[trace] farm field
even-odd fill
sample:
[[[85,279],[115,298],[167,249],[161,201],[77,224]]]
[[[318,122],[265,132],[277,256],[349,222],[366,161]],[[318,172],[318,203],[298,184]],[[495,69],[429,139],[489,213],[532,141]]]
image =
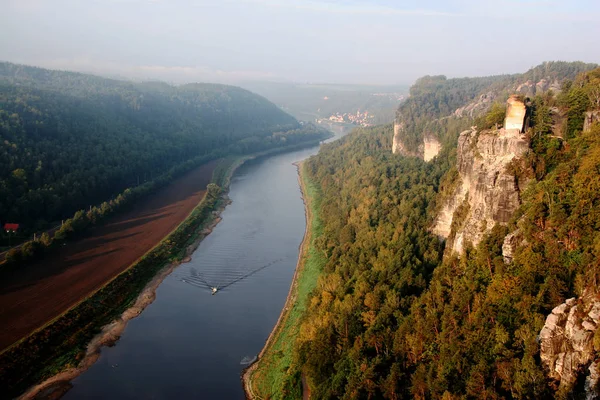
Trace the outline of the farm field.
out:
[[[108,219],[88,232],[85,237],[71,242],[59,250],[0,282],[0,331],[0,351],[52,320],[126,269],[165,237],[182,222],[202,199],[217,163],[213,161],[191,171],[142,201],[134,208]]]

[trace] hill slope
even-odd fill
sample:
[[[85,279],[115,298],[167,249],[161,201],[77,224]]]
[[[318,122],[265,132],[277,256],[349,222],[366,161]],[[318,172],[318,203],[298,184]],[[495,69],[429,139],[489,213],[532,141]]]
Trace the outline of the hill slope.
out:
[[[596,69],[560,83],[561,94],[538,91],[527,103],[529,117],[524,131],[510,130],[527,145],[501,173],[510,176],[522,190],[515,207],[506,206],[495,226],[484,226],[477,243],[465,242],[459,254],[451,252],[432,230],[440,210],[452,197],[465,165],[504,160],[492,143],[501,144],[508,132],[498,126],[506,114],[493,109],[479,116],[455,115],[453,108],[466,107],[479,92],[458,84],[458,92],[471,93],[458,101],[437,102],[446,95],[433,88],[429,101],[413,101],[411,110],[401,106],[401,114],[441,116],[436,133],[444,141],[439,154],[428,163],[417,157],[392,156],[391,126],[362,129],[327,147],[307,162],[305,170],[310,181],[318,187],[323,234],[315,243],[315,251],[328,257],[315,289],[306,304],[306,312],[279,387],[261,395],[277,398],[298,397],[304,381],[311,388],[311,398],[444,398],[574,398],[597,395],[599,331],[596,327],[600,305],[597,283],[600,272],[599,222],[600,192],[597,173],[600,162],[600,70]],[[451,231],[462,232],[465,218],[478,218],[478,211],[459,206],[452,215]],[[514,233],[511,258],[504,255],[507,233]],[[494,95],[500,100],[515,82],[500,85]],[[496,182],[480,182],[482,190],[494,189]],[[458,149],[459,126],[475,127],[462,133]]]
[[[212,159],[226,154],[255,151],[320,137],[317,131],[303,130],[296,120],[262,97],[237,87],[209,84],[192,84],[176,87],[161,83],[136,83],[112,80],[84,74],[49,70],[0,62],[0,196],[0,221],[21,223],[26,230],[42,229],[46,224],[72,215],[74,211],[105,200],[128,187],[157,176],[174,166],[195,158]]]

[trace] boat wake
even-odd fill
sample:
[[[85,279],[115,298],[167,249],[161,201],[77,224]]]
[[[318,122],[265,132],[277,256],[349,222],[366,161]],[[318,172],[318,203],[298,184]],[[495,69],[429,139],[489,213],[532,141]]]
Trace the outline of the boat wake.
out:
[[[223,290],[250,277],[267,268],[284,260],[286,258],[280,258],[257,268],[246,270],[241,269],[231,270],[216,271],[207,271],[212,273],[209,275],[216,275],[213,280],[206,276],[210,274],[203,275],[195,268],[189,268],[189,275],[184,276],[176,275],[181,281],[190,285],[200,288],[206,288],[214,295],[219,291]]]

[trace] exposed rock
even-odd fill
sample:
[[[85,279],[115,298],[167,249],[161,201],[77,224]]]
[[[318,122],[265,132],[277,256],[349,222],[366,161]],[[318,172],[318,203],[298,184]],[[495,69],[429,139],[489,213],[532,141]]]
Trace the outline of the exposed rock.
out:
[[[506,224],[520,204],[520,189],[513,174],[507,172],[507,167],[513,160],[522,156],[527,152],[529,145],[525,136],[520,134],[518,130],[501,130],[481,132],[473,129],[461,133],[458,142],[458,168],[460,182],[454,194],[441,209],[432,232],[448,239],[446,248],[450,251],[462,252],[464,245],[467,241],[474,245],[478,244],[482,237],[491,230],[496,223]],[[463,202],[468,202],[468,211],[459,225],[457,231],[451,234],[450,228],[455,212]]]
[[[567,117],[563,111],[557,107],[550,108],[550,113],[552,120],[552,132],[555,137],[565,138],[565,132]]]
[[[481,94],[478,98],[466,105],[455,110],[453,115],[457,117],[467,117],[474,118],[486,111],[497,98],[497,93],[493,91],[489,91],[486,93]],[[535,94],[552,90],[555,94],[561,92],[561,83],[556,79],[551,79],[550,77],[546,77],[535,83],[529,80],[513,88],[515,93],[521,94],[526,97],[533,97]]]
[[[419,145],[416,151],[409,151],[403,140],[404,129],[405,127],[404,122],[395,121],[394,126],[394,134],[392,146],[393,154],[400,154],[406,156],[418,157],[427,161],[431,160],[438,154],[441,149],[441,144],[435,136],[427,133],[424,134],[423,143]]]
[[[586,380],[586,395],[588,399],[594,399],[598,397],[597,389],[599,377],[597,364],[598,360],[594,360],[595,355],[593,339],[600,316],[600,301],[597,295],[587,294],[578,299],[572,298],[554,308],[547,318],[544,326],[539,335],[540,347],[540,357],[543,365],[547,367],[551,378],[560,382],[560,386],[570,391],[582,370],[587,376]]]
[[[600,110],[596,110],[594,111],[590,111],[585,113],[584,127],[583,130],[585,132],[590,130],[593,123],[598,122],[600,122]]]
[[[510,96],[507,102],[507,107],[506,116],[504,124],[504,129],[509,130],[516,129],[521,134],[524,130],[524,126],[527,109],[523,101],[517,96],[513,95],[514,96]]]
[[[402,122],[395,121],[394,124],[394,134],[392,146],[392,150],[393,154],[402,154],[405,152],[405,148],[402,139],[401,135],[404,128],[404,123]]]
[[[524,83],[520,84],[516,89],[516,92],[525,96],[532,97],[535,95],[535,86],[531,80],[529,80]]]
[[[595,400],[600,398],[599,384],[600,380],[600,369],[598,365],[598,360],[594,360],[588,368],[589,374],[586,379],[585,384],[586,400]]]
[[[448,252],[462,253],[465,242],[477,245],[485,234],[489,233],[496,224],[506,224],[521,203],[519,183],[514,175],[506,169],[512,161],[523,156],[529,150],[529,142],[525,135],[521,135],[526,113],[526,106],[518,97],[510,96],[505,123],[505,129],[478,132],[475,127],[461,133],[458,140],[457,159],[457,166],[460,181],[450,199],[443,205],[432,229],[434,233],[447,239],[446,248]],[[518,240],[513,236],[506,245],[507,256],[511,258]],[[456,225],[452,229],[452,222]],[[516,243],[509,243],[512,239]]]
[[[548,78],[542,78],[536,85],[536,93],[539,92],[545,92],[551,90],[555,93],[559,93],[561,90],[561,86],[560,82],[556,79],[552,81]]]
[[[473,118],[488,108],[496,97],[496,94],[491,91],[484,94],[480,95],[478,99],[470,103],[465,106],[459,108],[452,114],[457,117],[462,117],[467,116]]]
[[[423,146],[423,157],[424,161],[429,161],[438,155],[441,149],[441,143],[434,136],[430,135],[424,135]]]
[[[518,93],[528,97],[532,97],[539,93],[549,91],[547,90],[552,90],[555,94],[561,92],[561,83],[556,79],[551,79],[550,77],[546,77],[541,79],[536,83],[530,80],[527,81],[517,86],[515,90]]]
[[[521,233],[519,229],[517,229],[506,236],[504,240],[502,248],[502,253],[505,264],[509,264],[513,260],[515,251],[518,245],[522,243],[523,239]]]

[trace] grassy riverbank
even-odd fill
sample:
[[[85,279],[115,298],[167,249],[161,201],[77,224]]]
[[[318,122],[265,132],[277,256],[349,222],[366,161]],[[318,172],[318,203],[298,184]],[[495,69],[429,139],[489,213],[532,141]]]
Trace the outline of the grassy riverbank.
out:
[[[304,163],[299,163],[299,179],[304,199],[307,225],[304,239],[301,245],[297,268],[287,300],[279,320],[259,356],[257,362],[250,367],[244,375],[244,384],[248,398],[261,399],[301,398],[299,376],[295,388],[286,388],[285,383],[288,379],[288,369],[291,363],[293,344],[298,334],[301,318],[305,310],[308,296],[316,286],[318,277],[326,261],[323,255],[317,252],[314,245],[315,240],[321,236],[323,228],[318,213],[320,206],[320,194],[318,188],[311,182],[303,171]]]
[[[220,196],[220,187],[227,188],[232,175],[239,166],[249,159],[318,144],[317,141],[243,156],[227,157],[221,161],[213,173],[212,182],[219,186],[210,187],[203,199],[184,221],[178,227],[146,254],[130,267],[114,278],[99,290],[91,294],[69,310],[9,348],[0,354],[0,385],[3,389],[0,394],[0,398],[12,398],[22,393],[31,385],[57,375],[62,371],[69,370],[76,371],[81,365],[89,363],[89,343],[102,331],[103,327],[122,317],[123,313],[135,304],[141,294],[158,274],[184,261],[198,244],[203,239],[218,220],[218,215],[228,202],[227,196]]]

